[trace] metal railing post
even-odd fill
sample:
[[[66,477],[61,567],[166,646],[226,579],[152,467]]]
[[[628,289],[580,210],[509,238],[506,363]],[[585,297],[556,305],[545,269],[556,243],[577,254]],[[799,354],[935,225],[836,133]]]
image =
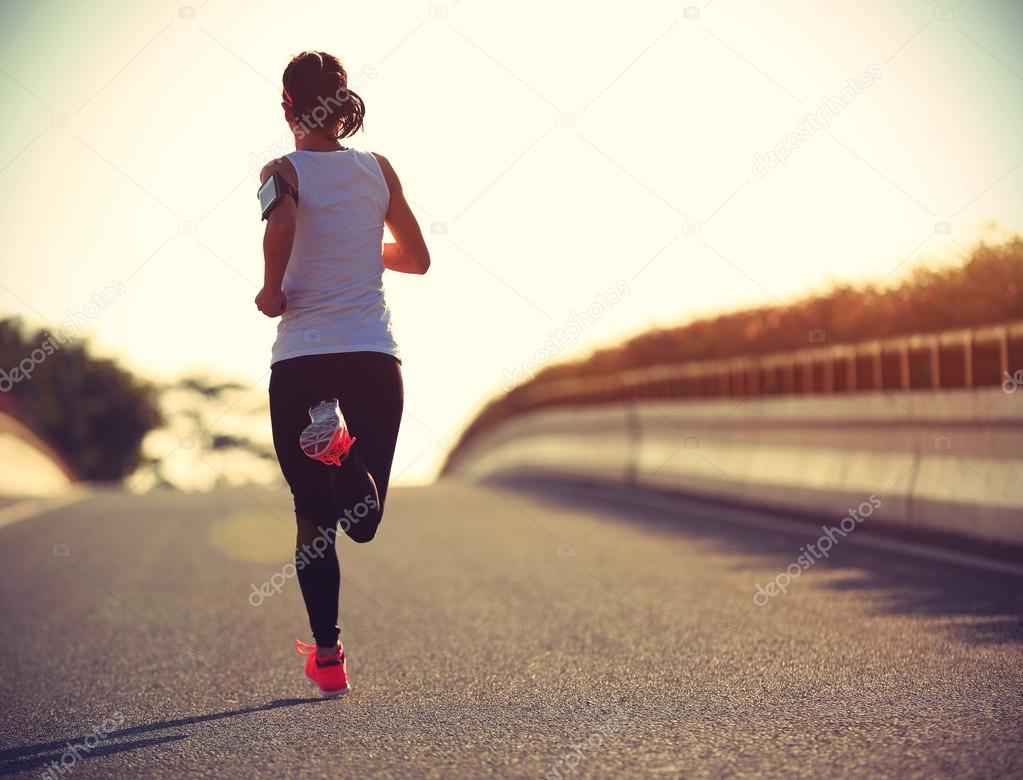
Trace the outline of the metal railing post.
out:
[[[999,376],[1003,376],[1009,373],[1008,354],[1008,328],[1003,326],[999,330],[998,336],[999,344],[1000,371]]]
[[[973,387],[973,330],[971,329],[965,333],[963,343],[964,375],[964,386],[969,389]]]
[[[872,363],[873,383],[873,389],[883,389],[883,365],[881,345],[879,341],[875,341],[873,345]]]

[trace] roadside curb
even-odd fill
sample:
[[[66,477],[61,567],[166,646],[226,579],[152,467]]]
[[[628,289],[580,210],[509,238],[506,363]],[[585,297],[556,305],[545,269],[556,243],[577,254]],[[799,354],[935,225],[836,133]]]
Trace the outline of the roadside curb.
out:
[[[64,494],[52,497],[38,498],[28,498],[0,509],[0,528],[77,503],[93,495],[92,491],[85,488],[75,487]]]

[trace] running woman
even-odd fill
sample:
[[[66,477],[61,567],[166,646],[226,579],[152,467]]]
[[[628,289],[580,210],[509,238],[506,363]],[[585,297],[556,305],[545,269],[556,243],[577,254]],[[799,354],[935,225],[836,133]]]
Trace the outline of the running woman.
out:
[[[335,545],[338,526],[356,543],[372,541],[382,518],[403,404],[403,389],[399,356],[382,287],[383,269],[423,275],[431,265],[428,249],[392,166],[382,155],[346,148],[339,142],[362,129],[366,105],[347,85],[347,73],[338,58],[324,52],[303,52],[290,61],[283,74],[283,112],[295,140],[295,151],[267,164],[261,172],[260,196],[270,193],[264,208],[264,284],[254,301],[265,316],[281,318],[272,352],[269,395],[274,447],[293,496],[297,523],[296,570],[315,645],[296,640],[296,650],[307,657],[304,671],[325,696],[343,695],[351,689],[338,625],[340,571]],[[383,225],[387,225],[396,243],[383,244]]]

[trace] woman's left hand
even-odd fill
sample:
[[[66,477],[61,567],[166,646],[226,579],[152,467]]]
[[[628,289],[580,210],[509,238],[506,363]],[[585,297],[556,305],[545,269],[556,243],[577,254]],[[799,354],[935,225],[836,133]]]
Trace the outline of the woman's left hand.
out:
[[[287,305],[287,295],[281,290],[270,290],[263,286],[255,298],[255,303],[258,309],[268,317],[273,318],[280,316],[286,311]]]

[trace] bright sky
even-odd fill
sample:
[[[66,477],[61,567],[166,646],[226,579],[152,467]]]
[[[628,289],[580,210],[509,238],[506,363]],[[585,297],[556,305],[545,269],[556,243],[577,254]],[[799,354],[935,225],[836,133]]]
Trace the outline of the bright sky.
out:
[[[368,106],[367,131],[352,144],[388,155],[402,178],[432,247],[433,267],[427,277],[384,276],[404,359],[407,405],[394,471],[401,483],[429,479],[446,445],[485,399],[544,360],[574,356],[649,327],[822,289],[832,280],[878,279],[930,258],[953,258],[977,239],[1023,229],[1023,9],[1013,0],[941,2],[898,0],[647,2],[454,1],[450,3],[265,0],[0,0],[0,225],[0,311],[56,325],[120,280],[123,287],[84,330],[98,349],[157,379],[197,371],[240,377],[264,395],[274,325],[251,304],[263,275],[255,177],[263,161],[292,149],[279,106],[280,74],[291,55],[308,48],[337,53]],[[789,136],[791,148],[784,162],[765,155]]]

